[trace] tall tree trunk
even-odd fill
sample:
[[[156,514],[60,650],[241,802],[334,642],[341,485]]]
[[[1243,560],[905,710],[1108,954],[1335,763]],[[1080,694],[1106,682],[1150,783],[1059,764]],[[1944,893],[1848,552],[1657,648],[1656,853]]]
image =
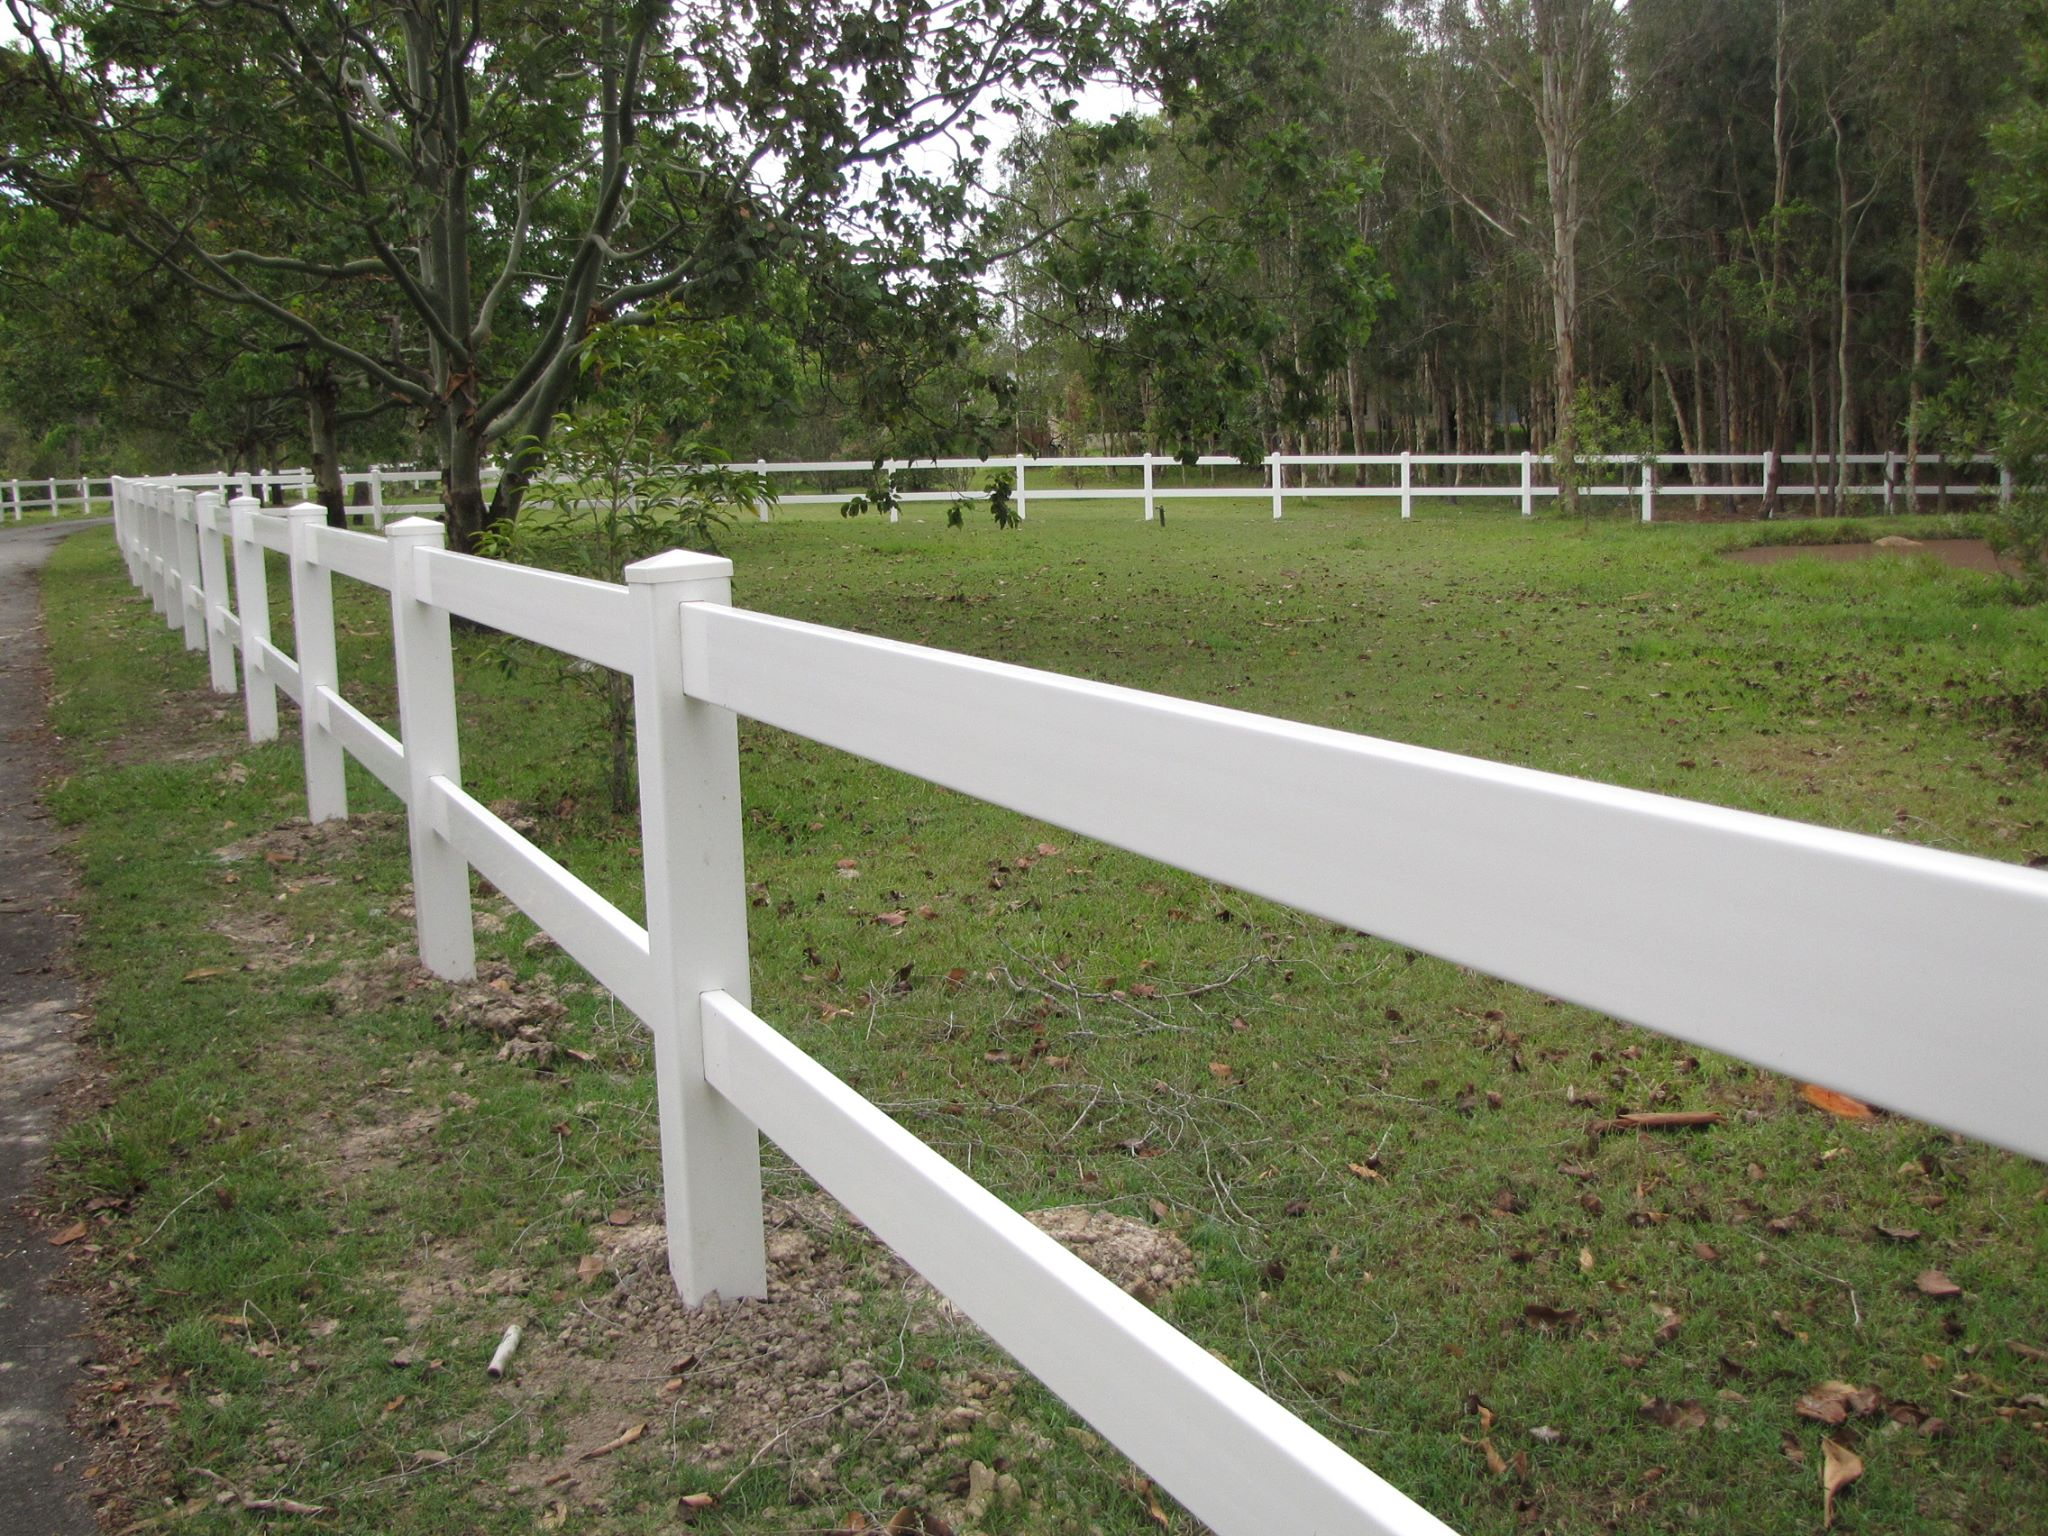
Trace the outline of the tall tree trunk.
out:
[[[1918,511],[1918,464],[1923,411],[1923,374],[1928,348],[1928,327],[1927,320],[1932,187],[1924,144],[1915,143],[1913,158],[1913,192],[1915,215],[1915,238],[1911,355],[1907,425],[1906,476],[1909,510]]]
[[[337,528],[347,527],[345,491],[338,446],[339,386],[331,366],[323,360],[315,360],[302,373],[302,386],[307,406],[308,434],[317,501],[325,508],[327,525]]]

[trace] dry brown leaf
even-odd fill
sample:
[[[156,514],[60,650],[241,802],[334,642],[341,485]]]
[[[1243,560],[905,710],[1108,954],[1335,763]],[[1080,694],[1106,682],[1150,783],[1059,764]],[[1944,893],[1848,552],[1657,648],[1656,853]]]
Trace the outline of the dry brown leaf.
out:
[[[1646,1420],[1683,1433],[1694,1432],[1705,1428],[1708,1422],[1707,1410],[1695,1400],[1666,1401],[1662,1399],[1651,1398],[1641,1401],[1639,1415]]]
[[[180,978],[184,982],[189,983],[209,979],[223,975],[230,974],[230,968],[222,967],[200,967],[187,972]]]
[[[1582,1246],[1579,1252],[1578,1261],[1580,1269],[1584,1272],[1591,1272],[1595,1266],[1595,1256],[1590,1248]]]
[[[1915,1283],[1918,1290],[1931,1297],[1946,1299],[1964,1295],[1963,1288],[1938,1269],[1926,1269],[1916,1277]]]
[[[424,1448],[407,1453],[405,1458],[406,1470],[413,1471],[444,1464],[452,1459],[450,1453],[436,1448]]]
[[[90,1230],[88,1225],[84,1220],[75,1222],[50,1238],[49,1243],[53,1246],[65,1246],[84,1238]]]
[[[1207,1065],[1210,1074],[1220,1082],[1226,1082],[1231,1079],[1234,1070],[1230,1064],[1220,1061],[1213,1061]]]
[[[634,1443],[644,1435],[648,1426],[644,1421],[627,1428],[611,1440],[581,1454],[578,1459],[591,1460],[600,1458]]]
[[[1370,1180],[1381,1180],[1382,1176],[1378,1171],[1365,1164],[1353,1162],[1346,1165],[1349,1171],[1359,1178]]]
[[[1496,1477],[1506,1476],[1508,1469],[1508,1464],[1494,1446],[1490,1438],[1484,1438],[1478,1444],[1483,1453],[1489,1473]]]
[[[1153,1486],[1149,1480],[1141,1480],[1140,1487],[1146,1503],[1148,1517],[1152,1520],[1163,1530],[1171,1530],[1170,1521],[1158,1498]]]
[[[1660,1323],[1654,1335],[1659,1343],[1669,1343],[1675,1338],[1682,1324],[1682,1316],[1675,1309],[1665,1306],[1653,1304],[1652,1309],[1660,1319]]]
[[[1810,1083],[1802,1083],[1799,1090],[1800,1097],[1813,1106],[1840,1118],[1862,1120],[1875,1118],[1875,1112],[1870,1105],[1848,1095]]]
[[[1879,1234],[1892,1241],[1903,1243],[1917,1241],[1922,1235],[1919,1230],[1906,1227],[1896,1227],[1876,1222],[1872,1228]]]
[[[605,1260],[599,1254],[586,1254],[579,1261],[577,1271],[579,1279],[585,1283],[590,1283],[605,1272]]]
[[[1837,1493],[1863,1475],[1864,1465],[1860,1457],[1825,1436],[1821,1442],[1824,1458],[1822,1477],[1824,1492],[1824,1528],[1831,1528],[1834,1516],[1834,1500]]]

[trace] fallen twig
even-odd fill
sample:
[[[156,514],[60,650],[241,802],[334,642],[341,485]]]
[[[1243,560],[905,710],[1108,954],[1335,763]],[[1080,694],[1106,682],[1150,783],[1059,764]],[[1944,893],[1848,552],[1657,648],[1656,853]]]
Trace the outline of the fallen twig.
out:
[[[1594,1136],[1613,1131],[1700,1127],[1724,1123],[1725,1118],[1720,1112],[1706,1111],[1642,1112],[1621,1114],[1611,1119],[1594,1121],[1588,1127],[1588,1134]]]
[[[644,1434],[648,1426],[644,1421],[624,1430],[611,1440],[580,1454],[578,1459],[587,1461],[601,1458],[638,1441]]]

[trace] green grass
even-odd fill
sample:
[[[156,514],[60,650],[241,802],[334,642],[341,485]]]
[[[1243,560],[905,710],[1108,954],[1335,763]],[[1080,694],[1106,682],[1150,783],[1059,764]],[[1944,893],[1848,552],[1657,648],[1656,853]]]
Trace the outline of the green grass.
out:
[[[1807,1531],[1820,1523],[1820,1427],[1792,1412],[1801,1393],[1836,1378],[1918,1407],[1834,1431],[1869,1467],[1837,1514],[1851,1532],[2019,1530],[2048,1493],[2047,1368],[2006,1341],[2048,1347],[2048,1177],[2039,1166],[1904,1120],[1833,1121],[1767,1074],[1067,835],[770,730],[742,726],[755,1002],[760,1013],[1017,1206],[1089,1203],[1174,1226],[1197,1254],[1201,1281],[1162,1304],[1173,1320],[1460,1530]],[[435,1023],[441,992],[398,986],[374,1008],[343,1005],[331,982],[411,938],[392,905],[407,878],[402,828],[392,816],[274,864],[215,851],[303,814],[294,746],[236,745],[237,713],[208,717],[203,670],[129,592],[102,537],[68,544],[47,578],[62,730],[77,758],[57,805],[78,828],[108,1103],[65,1138],[61,1176],[74,1199],[118,1198],[98,1242],[143,1374],[172,1380],[169,1497],[191,1530],[246,1528],[189,1469],[339,1507],[338,1529],[525,1531],[545,1505],[505,1493],[505,1476],[552,1431],[530,1414],[441,1474],[395,1477],[419,1445],[464,1449],[499,1418],[480,1372],[391,1367],[391,1337],[420,1359],[475,1357],[496,1311],[451,1303],[411,1334],[392,1281],[439,1242],[549,1278],[527,1299],[540,1328],[577,1315],[574,1264],[609,1207],[659,1207],[644,1049],[598,996],[573,997],[569,1041],[592,1059],[535,1075]],[[1406,526],[1384,504],[1186,505],[1148,527],[1132,503],[1043,504],[1015,534],[914,506],[899,525],[793,510],[725,533],[741,605],[1375,735],[2016,861],[2048,855],[2048,742],[2039,731],[2048,628],[1990,580],[1915,560],[1746,567],[1721,559],[1728,527],[1563,521],[1426,501]],[[637,912],[637,830],[607,816],[587,707],[555,666],[464,642],[464,777],[473,793],[533,809],[543,847]],[[993,1515],[987,1529],[1155,1530],[1142,1501],[1041,1392],[1022,1388],[1015,1432],[983,1431],[956,1455],[1019,1459],[1036,1508]],[[698,1529],[817,1529],[884,1502],[891,1475],[855,1447],[807,1514],[782,1473],[758,1469]],[[684,1435],[622,1468],[605,1510],[577,1507],[575,1529],[668,1530],[678,1494],[725,1482]],[[343,677],[373,714],[395,714],[379,595],[343,594]],[[387,1124],[415,1105],[443,1111],[394,1160],[336,1188],[331,1147],[353,1123]],[[1722,1109],[1730,1123],[1693,1135],[1586,1140],[1592,1117],[1650,1107]],[[219,925],[283,919],[292,963],[252,972]],[[516,916],[481,944],[523,975],[574,969],[526,951]],[[981,1347],[958,1339],[904,1369],[913,1398]],[[869,1295],[846,1319],[850,1339],[894,1330],[887,1298]],[[1913,1276],[1932,1266],[1966,1288],[1955,1302],[1920,1295]],[[394,808],[359,772],[358,805]],[[772,1189],[798,1187],[770,1152]]]

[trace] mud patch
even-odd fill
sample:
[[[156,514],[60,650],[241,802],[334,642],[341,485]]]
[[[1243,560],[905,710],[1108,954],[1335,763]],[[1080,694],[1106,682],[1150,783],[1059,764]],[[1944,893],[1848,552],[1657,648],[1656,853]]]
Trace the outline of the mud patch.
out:
[[[1952,568],[1992,574],[2018,575],[2016,563],[1996,555],[1985,541],[1978,539],[1934,539],[1922,541],[1889,536],[1872,542],[1762,545],[1727,551],[1727,558],[1748,565],[1777,565],[1793,559],[1809,558],[1829,563],[1846,563],[1888,557],[1929,556]]]

